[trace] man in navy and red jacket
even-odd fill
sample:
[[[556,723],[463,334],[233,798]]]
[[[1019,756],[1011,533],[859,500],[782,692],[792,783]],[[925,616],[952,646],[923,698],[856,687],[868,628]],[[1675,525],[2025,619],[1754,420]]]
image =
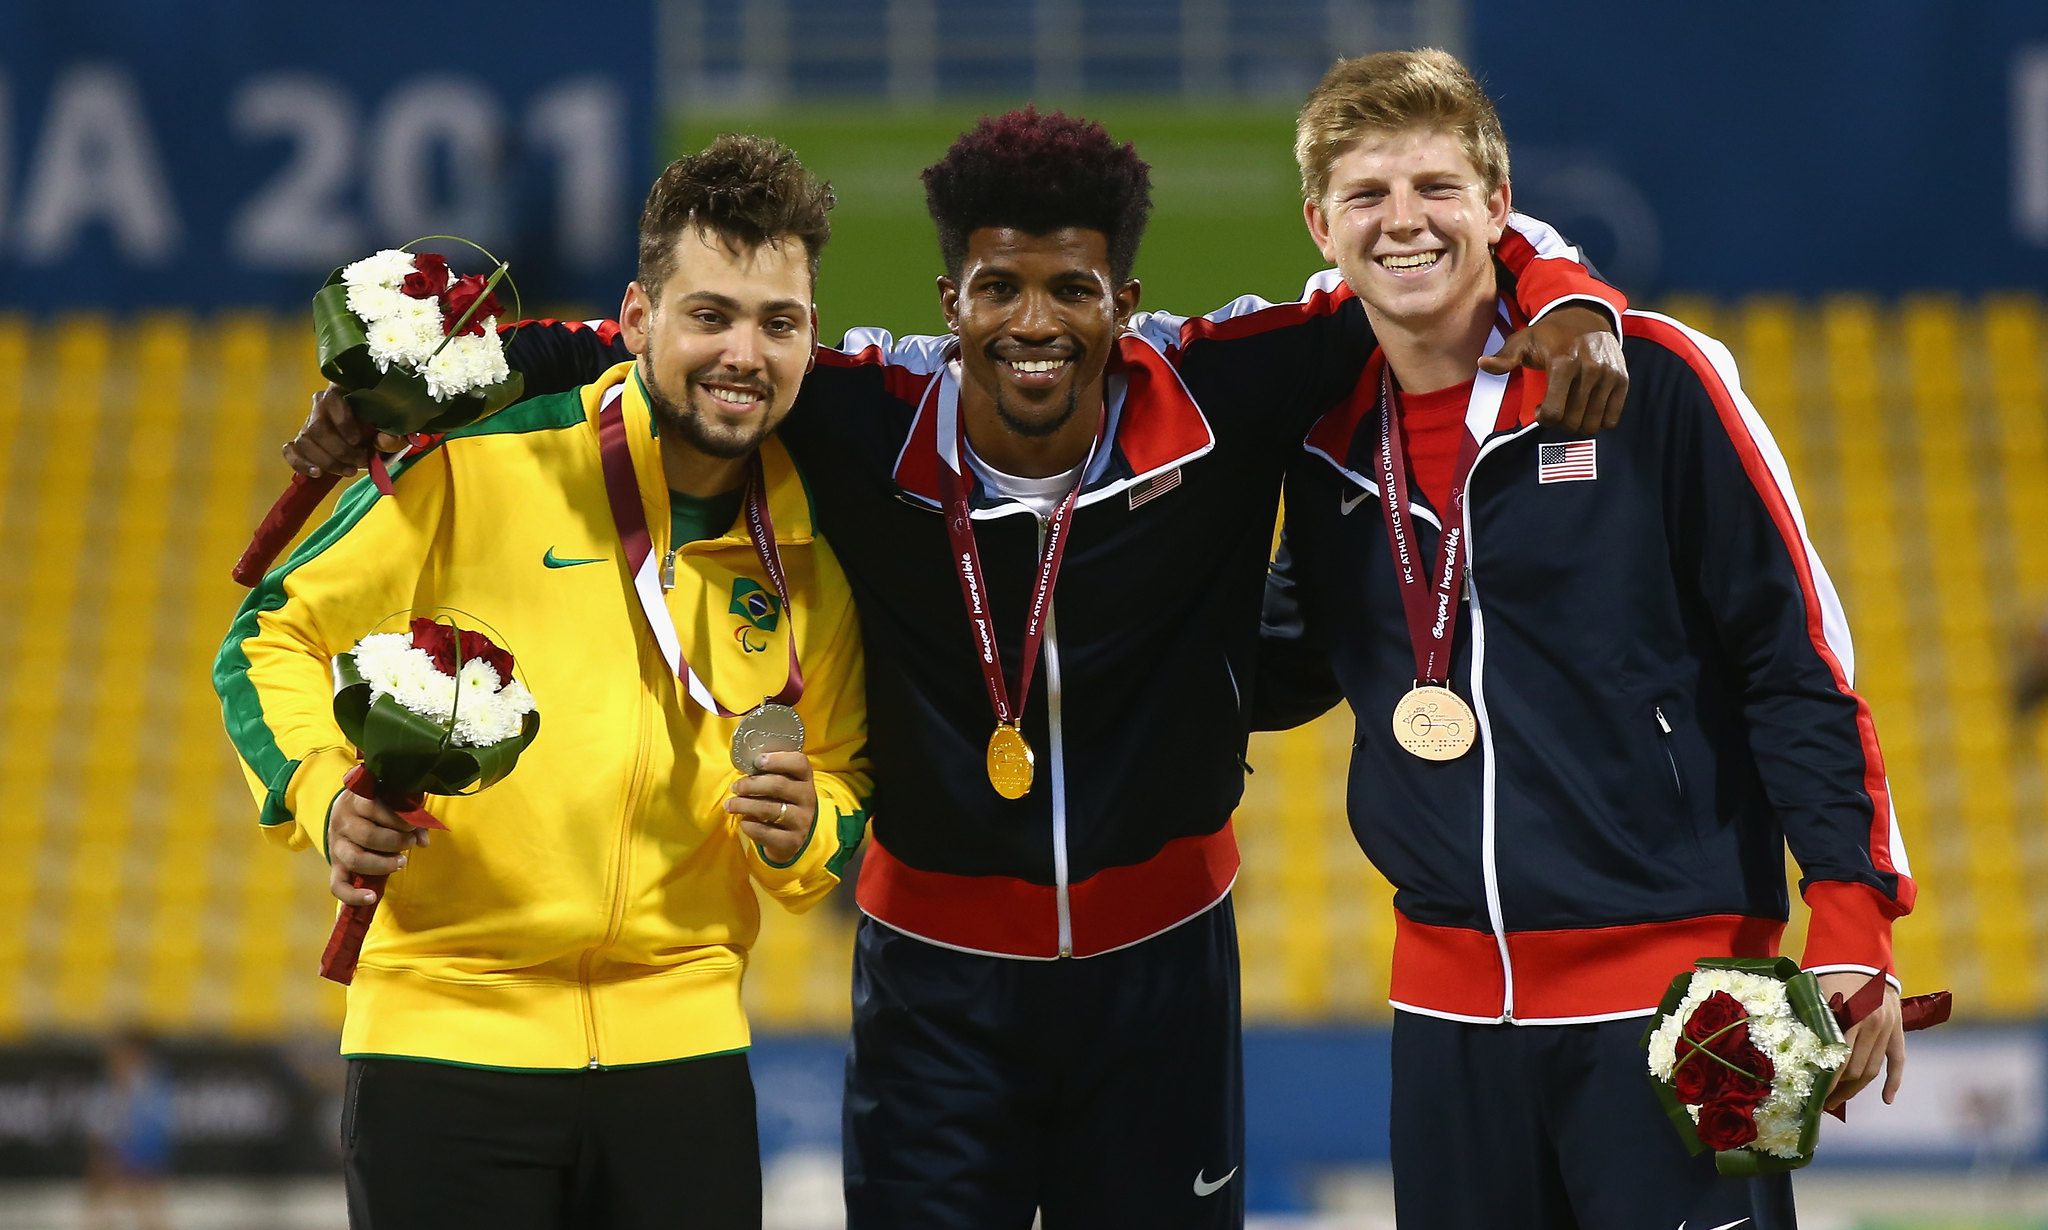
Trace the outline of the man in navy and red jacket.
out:
[[[1239,862],[1229,818],[1240,796],[1261,591],[1281,478],[1311,421],[1353,387],[1372,339],[1360,305],[1334,274],[1317,279],[1299,304],[1240,300],[1204,318],[1137,313],[1132,267],[1149,208],[1147,166],[1095,123],[1025,110],[982,122],[925,175],[947,271],[939,285],[951,336],[901,339],[862,329],[819,358],[781,432],[855,592],[869,664],[870,753],[877,773],[872,845],[862,871],[846,1113],[847,1206],[852,1227],[1027,1227],[1040,1209],[1045,1227],[1240,1226],[1244,1217],[1237,955],[1229,893]],[[1501,357],[1576,372],[1550,399],[1561,418],[1596,426],[1618,410],[1622,380],[1613,331],[1621,304],[1546,227],[1522,218],[1501,248],[1532,315],[1560,307]],[[509,354],[534,392],[570,386],[619,359],[615,329],[558,324],[522,329]],[[1015,801],[998,795],[985,764],[995,713],[988,666],[1016,693],[1017,733],[1037,754],[1035,782]],[[1027,611],[1052,526],[1068,542],[1049,596],[1029,689],[1019,689]],[[994,624],[990,653],[971,622],[946,502],[957,483],[979,563],[972,583]]]
[[[1813,917],[1804,964],[1845,995],[1891,970],[1890,928],[1914,897],[1869,710],[1851,688],[1852,654],[1834,589],[1807,539],[1782,458],[1740,387],[1727,349],[1665,317],[1627,312],[1628,409],[1618,430],[1577,441],[1532,418],[1539,377],[1476,370],[1520,314],[1487,253],[1508,218],[1507,147],[1492,106],[1465,68],[1443,52],[1391,52],[1338,64],[1304,107],[1297,137],[1312,233],[1362,300],[1379,346],[1353,396],[1314,425],[1286,485],[1287,539],[1270,584],[1257,724],[1292,726],[1347,698],[1357,718],[1348,811],[1360,845],[1396,887],[1394,1173],[1400,1224],[1448,1230],[1499,1226],[1645,1228],[1790,1225],[1788,1182],[1718,1180],[1711,1157],[1688,1157],[1652,1094],[1639,1037],[1670,980],[1701,957],[1773,955],[1788,912],[1783,853],[1789,841]],[[1850,1031],[1854,1053],[1832,1100],[1846,1100],[1890,1061],[1889,1101],[1904,1060],[1896,986],[1881,1010]],[[1403,705],[1419,683],[1449,689],[1421,719]]]

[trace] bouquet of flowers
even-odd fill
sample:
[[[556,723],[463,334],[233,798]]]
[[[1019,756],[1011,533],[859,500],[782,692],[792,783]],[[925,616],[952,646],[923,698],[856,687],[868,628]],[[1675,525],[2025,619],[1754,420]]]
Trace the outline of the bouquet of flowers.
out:
[[[537,734],[540,722],[533,696],[516,677],[514,658],[484,635],[452,622],[416,616],[404,632],[373,633],[333,660],[335,716],[361,758],[343,782],[352,793],[381,801],[416,827],[446,829],[423,806],[427,794],[452,795],[481,790],[505,778]],[[322,976],[344,984],[350,983],[377,903],[343,905],[320,964]],[[355,876],[352,885],[375,890],[381,902],[384,876]]]
[[[354,415],[381,433],[414,437],[461,427],[518,399],[523,389],[522,376],[509,370],[496,324],[502,308],[494,292],[510,267],[479,247],[495,268],[487,275],[456,276],[441,254],[409,251],[417,242],[383,251],[333,271],[313,300],[313,321],[321,372],[342,389]],[[238,583],[252,587],[337,481],[334,475],[297,476],[269,512],[233,572]],[[390,488],[381,456],[371,462],[372,479],[388,494]],[[426,236],[465,243],[452,236]]]
[[[1704,959],[1673,981],[1646,1036],[1649,1066],[1660,1099],[1692,1152],[1714,1149],[1717,1170],[1724,1175],[1743,1176],[1788,1171],[1810,1163],[1818,1138],[1818,1120],[1834,1076],[1851,1054],[1836,1017],[1822,998],[1817,979],[1788,958],[1764,959]]]

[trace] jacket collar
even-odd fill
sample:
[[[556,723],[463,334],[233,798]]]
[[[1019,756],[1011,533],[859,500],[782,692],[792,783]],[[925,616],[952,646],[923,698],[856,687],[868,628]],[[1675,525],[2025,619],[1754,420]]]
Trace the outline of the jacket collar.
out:
[[[1084,490],[1076,506],[1094,503],[1208,453],[1214,446],[1214,435],[1202,411],[1175,369],[1155,347],[1134,333],[1122,334],[1106,371],[1107,436],[1083,480]],[[907,498],[935,509],[943,507],[939,467],[961,454],[957,446],[963,442],[959,413],[960,375],[956,344],[948,361],[924,389],[894,469],[895,484]],[[1025,511],[1024,505],[987,492],[969,469],[969,502],[977,518]]]
[[[669,493],[662,461],[658,427],[635,361],[615,365],[584,391],[585,413],[594,433],[599,413],[617,388],[638,490],[651,535],[658,544],[666,542],[671,518]],[[787,546],[808,545],[815,536],[814,519],[806,487],[778,436],[772,434],[762,441],[760,452],[776,543]],[[753,548],[741,518],[723,537],[702,544],[700,549]]]
[[[1303,443],[1304,450],[1323,459],[1348,478],[1376,496],[1380,489],[1376,478],[1379,435],[1378,393],[1385,362],[1384,352],[1375,347],[1351,393],[1314,423]],[[1511,373],[1498,412],[1480,421],[1468,417],[1467,427],[1481,443],[1497,432],[1518,430],[1531,424],[1546,389],[1543,373],[1524,368]],[[1500,315],[1486,351],[1493,354],[1513,331],[1526,326],[1525,318],[1508,297],[1499,300]],[[1434,510],[1411,498],[1411,511],[1434,525],[1439,523]]]

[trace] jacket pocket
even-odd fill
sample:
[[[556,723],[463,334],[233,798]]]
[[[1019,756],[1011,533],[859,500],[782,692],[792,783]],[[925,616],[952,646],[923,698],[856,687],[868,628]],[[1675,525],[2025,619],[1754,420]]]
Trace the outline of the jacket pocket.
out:
[[[1686,794],[1683,775],[1680,769],[1674,745],[1674,730],[1661,706],[1654,706],[1653,713],[1659,732],[1659,744],[1669,769],[1671,782],[1675,801],[1682,811],[1686,804]]]

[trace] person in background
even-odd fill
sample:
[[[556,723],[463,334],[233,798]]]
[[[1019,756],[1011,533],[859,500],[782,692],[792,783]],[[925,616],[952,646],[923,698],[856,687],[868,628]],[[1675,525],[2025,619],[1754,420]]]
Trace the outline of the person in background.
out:
[[[124,1223],[133,1230],[169,1230],[165,1188],[171,1172],[173,1115],[172,1084],[149,1036],[139,1030],[124,1030],[110,1037],[105,1052],[105,1071],[95,1099],[86,1179],[85,1230],[115,1230]]]

